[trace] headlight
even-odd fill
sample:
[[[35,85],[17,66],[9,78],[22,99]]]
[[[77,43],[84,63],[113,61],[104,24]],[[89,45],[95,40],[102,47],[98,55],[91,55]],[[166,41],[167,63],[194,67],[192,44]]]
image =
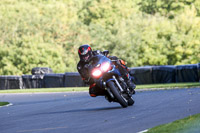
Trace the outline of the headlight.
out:
[[[104,72],[108,72],[106,71],[110,70],[111,67],[109,62],[105,62],[107,63],[103,63],[101,67],[101,70]]]
[[[99,78],[102,74],[102,72],[98,69],[94,69],[92,73],[92,74],[95,78]]]

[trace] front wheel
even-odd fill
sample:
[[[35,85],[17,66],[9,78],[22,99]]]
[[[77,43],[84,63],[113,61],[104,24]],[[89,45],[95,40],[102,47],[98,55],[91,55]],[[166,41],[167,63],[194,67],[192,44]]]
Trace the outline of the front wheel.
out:
[[[128,101],[126,99],[121,93],[116,85],[113,81],[109,81],[111,82],[108,82],[108,86],[110,89],[112,93],[117,100],[123,108],[126,108],[128,105]]]
[[[128,105],[131,106],[135,103],[133,99],[132,98],[131,96],[128,100]]]

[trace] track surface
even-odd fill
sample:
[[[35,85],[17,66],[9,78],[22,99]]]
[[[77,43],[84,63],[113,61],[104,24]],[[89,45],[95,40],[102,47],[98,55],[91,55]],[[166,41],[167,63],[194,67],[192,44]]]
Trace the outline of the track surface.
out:
[[[167,123],[195,114],[200,113],[200,88],[195,88],[191,89],[164,90],[156,91],[150,91],[138,92],[133,97],[136,102],[133,106],[127,108],[123,108],[117,103],[110,103],[105,100],[104,97],[99,97],[93,98],[88,95],[88,92],[64,93],[33,94],[0,94],[0,101],[7,101],[12,103],[12,106],[4,107],[0,107],[0,132],[3,133],[123,133],[135,133],[158,125]]]

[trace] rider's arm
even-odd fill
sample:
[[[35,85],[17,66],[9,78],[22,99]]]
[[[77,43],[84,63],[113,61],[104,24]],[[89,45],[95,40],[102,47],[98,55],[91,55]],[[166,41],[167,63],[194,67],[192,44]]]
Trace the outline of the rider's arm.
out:
[[[113,62],[117,62],[119,59],[115,56],[109,56],[108,58]]]
[[[102,52],[100,50],[91,51],[93,52],[93,55],[104,55],[104,56],[108,57],[109,52],[110,51],[106,50]]]
[[[87,84],[91,84],[93,81],[90,79],[87,67],[87,64],[83,64],[79,62],[77,66],[77,69],[80,74],[83,81]]]
[[[77,66],[77,69],[82,79],[85,80],[86,78],[83,70],[84,68],[82,67],[84,67],[81,63],[80,61]]]
[[[93,55],[103,55],[103,53],[99,50],[94,50],[96,51],[92,51]]]

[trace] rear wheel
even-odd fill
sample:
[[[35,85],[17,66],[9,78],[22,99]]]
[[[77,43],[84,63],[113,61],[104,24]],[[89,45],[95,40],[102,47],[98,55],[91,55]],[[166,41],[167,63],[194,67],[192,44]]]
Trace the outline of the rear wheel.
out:
[[[111,82],[108,82],[108,85],[110,89],[114,96],[123,108],[126,108],[128,105],[128,100],[126,100],[126,99],[121,93],[118,88],[113,81],[109,81]]]

